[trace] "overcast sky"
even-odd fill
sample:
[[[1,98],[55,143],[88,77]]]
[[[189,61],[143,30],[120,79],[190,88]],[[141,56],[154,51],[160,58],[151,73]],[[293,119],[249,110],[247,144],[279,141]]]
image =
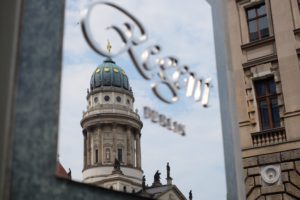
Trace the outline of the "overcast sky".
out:
[[[141,118],[143,122],[141,145],[142,151],[142,167],[146,176],[147,184],[151,185],[153,181],[153,176],[156,170],[160,170],[163,184],[165,183],[166,173],[166,162],[170,163],[172,180],[187,198],[189,190],[193,190],[194,199],[208,200],[213,199],[226,199],[226,193],[224,163],[217,83],[212,24],[210,7],[205,0],[191,0],[186,3],[179,0],[114,0],[117,4],[126,9],[137,18],[145,26],[149,39],[135,50],[139,53],[150,45],[159,44],[163,49],[157,57],[176,56],[181,64],[187,65],[201,78],[212,77],[212,85],[208,108],[203,108],[199,102],[195,102],[192,98],[184,97],[185,89],[180,90],[180,98],[178,102],[172,105],[166,104],[158,100],[151,90],[150,85],[155,80],[144,80],[134,67],[127,53],[125,53],[113,60],[126,71],[135,97],[135,106],[142,118],[143,107],[148,106],[171,118],[176,121],[186,125],[186,136],[183,137],[153,123],[146,119]],[[89,86],[90,78],[94,70],[105,58],[95,53],[87,44],[83,37],[80,26],[80,11],[89,1],[76,1],[68,0],[66,7],[64,45],[64,57],[62,81],[60,120],[59,159],[66,169],[71,168],[73,179],[80,181],[82,177],[83,157],[83,138],[80,123],[82,116],[82,111],[86,109],[86,91]],[[112,23],[120,25],[129,19],[123,15],[111,9],[98,7],[92,15],[91,20],[92,32],[99,44],[106,45],[107,38],[111,41],[114,52],[121,46],[115,34],[110,31],[105,31],[105,27]]]

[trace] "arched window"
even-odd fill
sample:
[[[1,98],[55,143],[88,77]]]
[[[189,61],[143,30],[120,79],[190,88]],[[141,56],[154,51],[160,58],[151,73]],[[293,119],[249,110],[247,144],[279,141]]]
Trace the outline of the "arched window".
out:
[[[108,148],[106,148],[105,153],[105,157],[107,161],[110,160],[111,155],[110,154],[110,149]]]
[[[95,163],[98,163],[98,149],[96,149],[95,152]]]
[[[122,153],[122,148],[118,148],[118,155],[117,153],[118,158],[117,156],[119,162],[123,162],[123,153],[122,155],[123,151]]]

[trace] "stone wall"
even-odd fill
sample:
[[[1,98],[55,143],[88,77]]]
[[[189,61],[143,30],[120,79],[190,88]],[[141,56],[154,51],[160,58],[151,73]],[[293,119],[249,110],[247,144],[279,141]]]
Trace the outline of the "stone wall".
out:
[[[246,190],[247,200],[293,200],[300,199],[300,148],[295,150],[285,151],[277,153],[268,154],[251,157],[243,158],[244,172],[244,177]]]

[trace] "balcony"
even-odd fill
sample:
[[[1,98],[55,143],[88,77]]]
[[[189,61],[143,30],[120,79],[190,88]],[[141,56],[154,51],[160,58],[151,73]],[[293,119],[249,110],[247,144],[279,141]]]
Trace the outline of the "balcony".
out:
[[[252,141],[253,146],[256,147],[266,146],[276,144],[281,143],[286,141],[286,134],[284,126],[279,128],[277,128],[266,130],[259,132],[251,133]]]

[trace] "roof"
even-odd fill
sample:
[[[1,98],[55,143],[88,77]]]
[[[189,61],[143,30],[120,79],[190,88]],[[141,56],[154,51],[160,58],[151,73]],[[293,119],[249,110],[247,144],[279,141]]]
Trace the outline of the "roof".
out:
[[[144,190],[140,192],[141,194],[141,195],[150,197],[154,199],[160,199],[158,198],[170,191],[173,190],[181,199],[186,200],[186,198],[182,193],[177,187],[176,185],[160,185],[162,186],[148,187]]]
[[[91,91],[97,88],[99,88],[105,86],[111,86],[125,89],[126,90],[130,90],[130,87],[128,78],[124,70],[120,67],[112,60],[108,58],[101,64],[96,68],[91,77],[90,83],[90,87]]]
[[[69,172],[66,172],[66,171],[62,165],[59,160],[57,160],[56,171],[56,175],[63,178],[70,179],[71,179],[71,171],[69,168]]]

